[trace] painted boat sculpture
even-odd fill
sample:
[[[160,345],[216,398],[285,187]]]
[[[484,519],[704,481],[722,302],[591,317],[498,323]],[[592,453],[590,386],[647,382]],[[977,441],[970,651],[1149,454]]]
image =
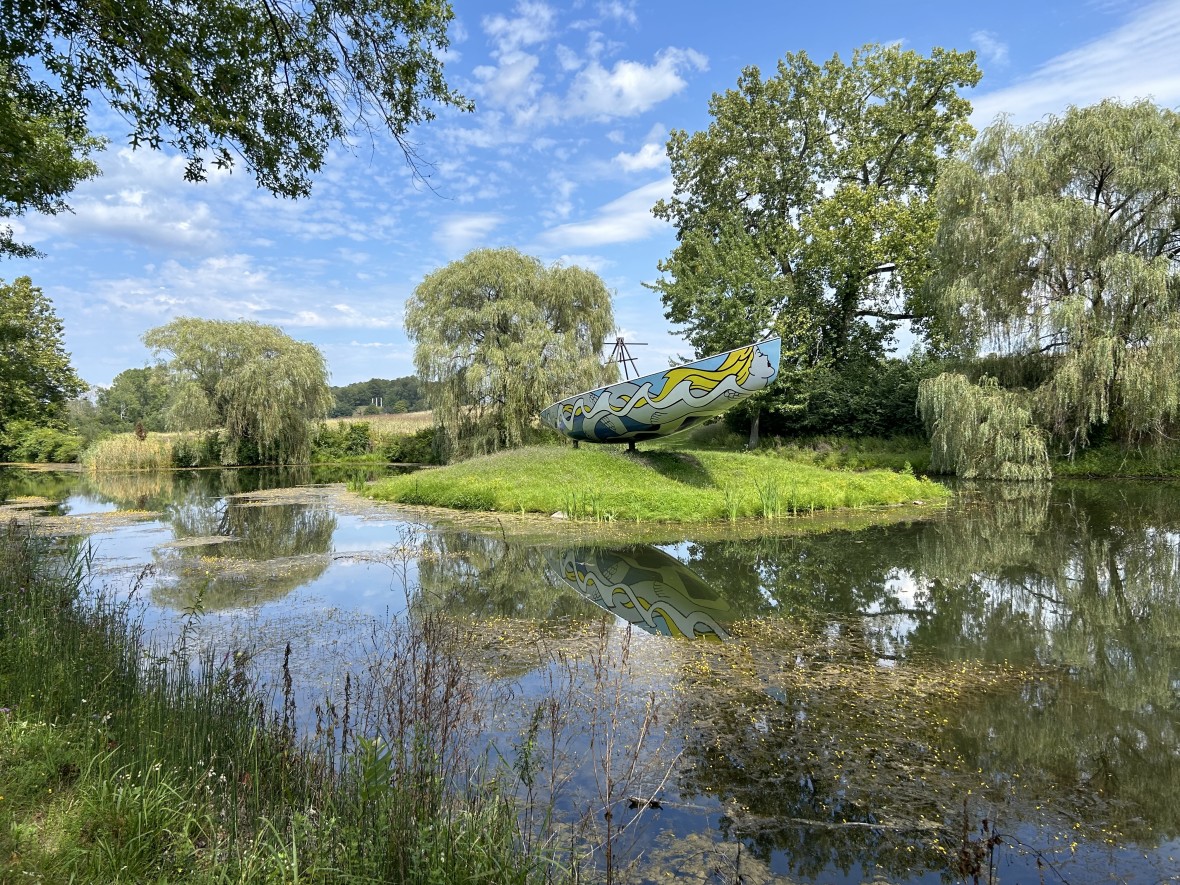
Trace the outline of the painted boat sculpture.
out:
[[[728,633],[722,625],[733,619],[729,604],[696,574],[667,553],[648,545],[635,545],[613,550],[585,547],[573,548],[547,553],[549,565],[563,581],[589,600],[649,633],[681,638],[728,639]]]
[[[658,372],[571,396],[549,406],[540,413],[542,422],[575,440],[599,443],[637,442],[677,432],[719,414],[773,382],[777,376],[781,353],[781,338],[773,338]]]

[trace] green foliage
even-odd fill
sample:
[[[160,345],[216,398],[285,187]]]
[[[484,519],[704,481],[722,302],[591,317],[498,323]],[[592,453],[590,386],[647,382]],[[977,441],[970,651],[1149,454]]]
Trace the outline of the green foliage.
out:
[[[391,463],[418,464],[439,464],[436,428],[428,427],[409,434],[392,434],[386,437],[379,448],[383,461]]]
[[[970,346],[984,343],[1033,366],[1027,375],[1042,374],[1030,403],[1034,416],[1068,452],[1085,446],[1095,432],[1130,442],[1172,433],[1180,413],[1180,113],[1142,101],[1127,105],[1109,100],[1019,129],[1002,120],[985,131],[966,158],[947,162],[937,193],[942,220],[937,253],[939,271],[933,282],[947,327]]]
[[[931,469],[936,472],[952,473],[964,479],[981,478],[1012,480],[1044,480],[1051,475],[1044,434],[1033,424],[1028,394],[1001,388],[994,378],[985,377],[976,385],[960,374],[946,373],[922,381],[919,386],[918,406],[928,429],[932,445]]]
[[[335,402],[329,417],[337,418],[350,417],[359,409],[367,409],[373,405],[373,400],[378,399],[382,403],[374,413],[401,413],[427,409],[424,389],[416,376],[405,376],[392,380],[376,378],[343,386],[331,387]]]
[[[169,388],[167,373],[159,365],[151,367],[128,369],[115,376],[110,387],[98,388],[96,397],[97,419],[102,426],[113,432],[131,431],[138,422],[148,431],[158,432],[165,430],[166,420],[171,392]]]
[[[29,211],[54,215],[69,208],[64,198],[80,181],[97,176],[98,166],[88,157],[102,145],[101,140],[88,136],[83,125],[76,119],[39,104],[30,104],[21,93],[21,76],[11,68],[4,52],[5,44],[0,43],[0,219],[24,216]],[[0,257],[33,257],[39,254],[31,245],[15,242],[11,225],[0,226]],[[8,28],[7,19],[16,14],[11,7],[6,7],[6,32]]]
[[[84,443],[80,435],[67,430],[35,424],[29,421],[19,420],[8,423],[0,433],[0,453],[6,459],[19,462],[68,463],[77,460]]]
[[[312,461],[318,463],[363,462],[433,464],[437,462],[434,443],[435,428],[426,427],[414,432],[406,433],[384,431],[365,421],[341,422],[334,427],[322,422],[319,426],[312,447]]]
[[[945,489],[908,473],[831,471],[767,453],[645,451],[636,456],[594,448],[534,447],[475,459],[442,468],[384,479],[369,487],[366,492],[377,499],[458,509],[550,514],[561,511],[574,518],[632,521],[693,521],[747,517],[778,518],[828,509],[945,498]]]
[[[324,417],[332,401],[327,382],[327,370],[321,353],[311,344],[293,340],[276,327],[245,321],[231,322],[182,317],[146,333],[143,341],[159,355],[166,351],[173,355],[165,364],[176,393],[168,419],[183,428],[206,430],[223,427],[222,458],[224,463],[308,463],[314,423]]]
[[[186,180],[205,180],[208,163],[228,169],[240,158],[264,189],[289,198],[306,195],[330,145],[385,129],[399,142],[412,164],[414,154],[403,141],[412,126],[435,117],[435,105],[469,108],[468,102],[444,83],[441,56],[448,45],[446,29],[453,12],[444,0],[328,0],[291,4],[215,0],[195,6],[168,0],[137,0],[131,6],[76,0],[60,3],[27,0],[6,6],[4,32],[0,45],[0,71],[7,72],[5,97],[19,118],[63,121],[69,138],[57,158],[63,165],[79,142],[95,89],[129,125],[133,147],[170,145],[187,157]],[[20,180],[38,175],[35,153],[15,165]],[[86,170],[54,178],[61,185],[48,196],[67,190]]]
[[[70,356],[63,348],[63,327],[47,297],[26,277],[18,277],[11,285],[0,280],[0,427],[11,421],[22,419],[49,424],[62,418],[67,401],[86,390],[86,384],[78,378],[70,364]]]
[[[708,129],[691,135],[674,130],[667,145],[674,181],[674,196],[657,204],[653,212],[677,226],[679,245],[660,268],[668,276],[656,283],[670,320],[687,325],[689,339],[699,351],[725,349],[770,329],[784,334],[786,359],[806,367],[859,349],[875,356],[898,320],[923,318],[928,314],[920,296],[936,226],[931,198],[940,154],[957,148],[974,134],[967,120],[971,106],[957,91],[975,84],[980,76],[973,54],[936,49],[927,57],[895,47],[867,46],[857,50],[849,64],[835,56],[820,67],[802,52],[785,56],[773,77],[764,78],[755,66],[743,70],[736,89],[714,95],[708,108],[713,119]]]
[[[604,339],[614,326],[609,292],[598,275],[578,267],[544,267],[538,260],[511,249],[478,250],[426,276],[406,305],[406,332],[415,343],[415,367],[425,384],[439,434],[439,446],[445,458],[492,452],[523,444],[531,438],[537,412],[564,394],[588,389],[613,379],[613,367],[603,367],[600,354]]]
[[[352,460],[371,454],[373,447],[373,443],[370,424],[363,422],[342,422],[334,427],[321,423],[317,429],[312,446],[312,460],[318,462],[335,462]]]
[[[765,417],[763,432],[789,437],[804,437],[828,434],[871,437],[919,435],[925,431],[917,411],[918,382],[938,371],[935,365],[913,360],[886,359],[878,361],[863,357],[846,361],[838,367],[823,365],[797,373],[781,382],[785,389],[783,398],[796,404],[788,409],[782,405]]]

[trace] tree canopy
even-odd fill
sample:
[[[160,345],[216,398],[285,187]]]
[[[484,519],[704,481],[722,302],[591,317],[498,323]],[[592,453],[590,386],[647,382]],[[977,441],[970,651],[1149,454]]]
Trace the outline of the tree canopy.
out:
[[[171,393],[167,372],[159,365],[128,369],[115,376],[110,387],[98,388],[96,399],[96,419],[103,427],[115,431],[129,431],[139,424],[147,431],[164,431],[166,424],[166,419]]]
[[[601,361],[602,343],[614,327],[610,293],[597,275],[580,267],[546,266],[536,259],[512,249],[478,250],[428,275],[415,290],[406,307],[406,333],[415,343],[415,364],[419,378],[427,384],[427,393],[447,456],[487,453],[524,443],[539,410],[563,395],[591,388],[614,378]]]
[[[673,131],[667,146],[674,182],[674,196],[655,205],[654,214],[676,225],[679,245],[659,267],[666,276],[656,283],[670,320],[687,326],[687,336],[698,352],[724,349],[771,331],[785,334],[785,351],[805,367],[863,352],[877,355],[899,320],[924,320],[929,312],[920,299],[937,222],[931,196],[937,175],[939,156],[968,142],[974,133],[967,121],[970,106],[958,90],[975,85],[981,75],[972,54],[934,48],[929,57],[894,47],[870,45],[857,50],[848,64],[836,55],[820,67],[803,52],[787,55],[768,79],[755,66],[744,70],[735,89],[714,95],[708,108],[714,121],[702,132]]]
[[[38,114],[19,101],[14,78],[9,68],[0,60],[0,218],[20,217],[30,212],[53,214],[69,209],[64,198],[80,181],[98,175],[98,167],[89,156],[101,145],[101,141],[87,134],[84,127],[51,110]],[[0,256],[31,257],[39,254],[31,245],[16,242],[11,225],[0,226]]]
[[[86,390],[86,385],[75,373],[63,343],[63,325],[55,313],[51,302],[27,276],[18,278],[10,285],[0,279],[0,432],[13,421],[27,421],[39,425],[51,425],[59,422],[69,400]]]
[[[1061,447],[1070,450],[1086,445],[1094,431],[1129,441],[1172,430],[1180,413],[1180,114],[1145,101],[1125,104],[1109,100],[1020,128],[1002,119],[986,130],[965,157],[948,161],[938,187],[938,207],[942,218],[937,249],[938,273],[931,288],[939,297],[945,323],[972,347],[984,346],[1010,356],[1021,370],[1014,384],[1032,389],[1031,418],[1053,434]]]
[[[204,180],[208,163],[223,169],[242,161],[263,188],[287,198],[306,195],[330,145],[384,130],[395,138],[413,165],[415,152],[406,139],[412,126],[433,118],[436,105],[469,108],[470,104],[444,81],[441,54],[448,47],[447,27],[453,14],[446,0],[260,0],[210,0],[197,4],[166,0],[134,0],[114,4],[89,0],[0,0],[0,72],[5,86],[0,111],[29,126],[54,125],[57,135],[30,139],[20,127],[11,131],[26,153],[5,157],[20,178],[13,191],[38,193],[39,157],[49,151],[59,168],[67,166],[66,148],[77,158],[85,153],[84,135],[92,97],[99,94],[129,124],[132,147],[170,145],[187,157],[186,179]],[[90,168],[59,169],[50,186],[41,188],[50,205]],[[14,204],[40,209],[36,197]]]
[[[423,389],[417,377],[412,375],[394,379],[371,378],[367,381],[331,387],[335,401],[330,417],[347,417],[362,409],[385,413],[412,412],[426,408]]]
[[[228,462],[307,463],[314,423],[324,417],[333,401],[327,382],[327,368],[321,353],[313,345],[290,338],[277,327],[246,321],[223,321],[185,317],[148,331],[142,339],[159,356],[166,352],[172,355],[164,364],[173,381],[173,405],[169,413],[170,424],[185,429],[224,429],[223,460]]]

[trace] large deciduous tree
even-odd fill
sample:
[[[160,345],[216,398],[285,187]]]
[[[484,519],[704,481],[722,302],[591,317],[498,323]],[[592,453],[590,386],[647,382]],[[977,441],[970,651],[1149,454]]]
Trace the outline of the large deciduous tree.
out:
[[[546,266],[536,259],[511,249],[478,250],[426,276],[406,305],[406,332],[415,343],[415,367],[424,382],[447,457],[486,453],[525,443],[538,411],[560,396],[590,388],[613,379],[613,367],[604,367],[601,356],[602,343],[614,327],[610,293],[597,275],[580,267]]]
[[[1022,364],[1032,417],[1070,451],[1085,445],[1095,432],[1129,441],[1173,430],[1180,413],[1180,114],[1145,101],[1125,104],[1110,100],[1019,128],[1002,119],[986,130],[966,157],[947,162],[937,191],[941,222],[938,247],[938,275],[931,289],[939,295],[947,323],[971,345],[985,344]],[[941,420],[934,411],[926,420]]]
[[[51,112],[37,113],[18,100],[16,80],[9,68],[0,60],[0,218],[20,217],[30,212],[53,214],[69,209],[64,198],[80,181],[98,175],[98,168],[89,156],[102,145],[99,139],[89,136],[77,122]],[[0,257],[32,257],[38,254],[32,246],[16,241],[11,225],[5,223],[0,229]]]
[[[48,426],[62,423],[67,403],[86,389],[86,385],[75,373],[63,344],[63,325],[54,312],[52,304],[28,277],[19,277],[10,285],[0,280],[0,435],[12,422],[21,421]]]
[[[71,149],[84,163],[86,123],[93,97],[99,94],[128,124],[131,145],[155,148],[170,144],[187,158],[186,179],[198,181],[207,177],[207,164],[226,169],[241,160],[263,188],[287,198],[306,195],[329,147],[383,130],[393,136],[416,171],[414,148],[406,140],[412,126],[433,118],[436,106],[471,107],[444,79],[442,59],[452,10],[445,0],[211,0],[191,4],[176,0],[130,0],[114,3],[91,0],[0,0],[0,73],[3,81],[0,114],[57,128],[53,137],[0,127],[1,133],[13,132],[29,157],[13,164],[17,184],[0,179],[5,190],[37,192],[37,177],[45,174],[39,158],[49,152],[61,167],[60,149]],[[63,169],[45,193],[51,206],[87,169]],[[41,210],[35,198],[22,204]]]
[[[327,369],[320,351],[310,343],[295,341],[276,327],[247,321],[223,321],[193,318],[180,318],[144,333],[143,340],[159,356],[170,352],[171,358],[163,362],[173,380],[173,405],[169,414],[170,423],[183,429],[224,429],[223,460],[229,463],[247,462],[280,463],[307,463],[314,424],[325,416],[333,401],[327,382]]]
[[[115,376],[109,388],[98,388],[96,399],[97,420],[104,427],[117,431],[129,431],[138,425],[149,431],[164,431],[166,424],[166,419],[171,393],[167,372],[159,365],[128,369]]]
[[[679,245],[659,267],[666,276],[657,282],[669,319],[686,326],[688,339],[700,352],[724,349],[771,331],[786,333],[786,350],[802,366],[814,366],[863,354],[877,356],[900,320],[925,321],[928,312],[920,297],[937,224],[931,196],[941,155],[967,142],[974,133],[967,120],[971,105],[958,93],[981,77],[972,54],[934,48],[929,57],[897,48],[871,45],[856,51],[848,64],[836,56],[819,66],[804,53],[788,54],[769,79],[753,66],[744,70],[735,89],[714,95],[708,108],[714,121],[702,132],[673,131],[667,146],[674,182],[674,196],[657,204],[653,214],[676,225]]]

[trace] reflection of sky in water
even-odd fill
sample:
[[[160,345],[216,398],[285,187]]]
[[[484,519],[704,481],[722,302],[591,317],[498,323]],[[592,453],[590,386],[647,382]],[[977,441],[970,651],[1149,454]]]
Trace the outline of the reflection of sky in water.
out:
[[[1058,686],[1031,682],[1009,724],[980,729],[981,758],[1010,751],[1000,745],[1020,728],[1060,715],[1062,726],[1122,740],[1139,756],[1156,751],[1147,734],[1084,715],[1071,719],[1059,708],[1099,703],[1107,718],[1118,713],[1119,700],[1150,682],[1138,668],[1171,667],[1162,680],[1175,693],[1180,678],[1168,656],[1174,648],[1158,630],[1147,637],[1158,656],[1118,657],[1138,650],[1131,639],[1174,612],[1164,604],[1175,592],[1176,553],[1180,540],[1175,523],[1143,524],[1158,512],[1145,507],[1141,523],[1125,528],[1117,516],[1108,517],[1121,534],[1100,537],[1100,543],[1130,544],[1113,559],[1124,583],[1138,575],[1138,612],[1159,616],[1139,620],[1131,633],[1105,620],[1107,613],[1083,608],[1086,598],[1061,599],[1062,588],[1075,588],[1095,573],[1102,588],[1110,577],[1106,554],[1085,560],[1086,547],[1052,522],[1054,510],[1029,507],[977,530],[967,520],[856,535],[856,548],[838,534],[731,551],[689,541],[659,546],[724,596],[731,590],[749,615],[792,617],[803,606],[851,600],[820,627],[819,644],[836,647],[850,622],[858,623],[880,667],[899,668],[914,649],[959,660],[991,654],[985,643],[995,637],[994,659],[1036,662],[1065,659],[1085,678],[1090,628],[1113,649],[1102,681],[1063,697]],[[201,615],[192,641],[215,648],[253,648],[257,670],[276,682],[288,642],[302,723],[342,670],[363,664],[371,624],[406,612],[407,591],[419,584],[418,563],[404,551],[424,529],[395,518],[338,511],[323,523],[324,544],[307,556],[309,580],[298,584],[298,568],[274,584],[273,599],[261,588],[258,603],[235,602],[230,582],[227,606]],[[159,550],[175,538],[172,523],[158,518],[99,532],[90,537],[97,568],[96,581],[123,596],[146,566],[157,568],[140,589],[148,631],[166,650],[181,632],[182,612],[150,604],[153,582],[176,582],[166,564],[227,556],[234,543]],[[1118,878],[1136,885],[1166,881],[1180,869],[1180,843],[1109,848],[1081,836],[1075,853],[1057,830],[1005,816],[998,808],[1001,829],[1050,852],[1062,877],[1074,884]],[[682,836],[700,830],[702,817],[717,828],[716,798],[701,795],[699,811],[666,812],[648,822],[652,829]],[[1011,843],[998,855],[1000,879],[1021,884],[1041,881],[1032,856]],[[95,496],[73,493],[60,506],[70,516],[111,513],[119,506]],[[269,526],[292,525],[310,533],[321,523],[262,519],[229,523],[255,531],[248,549],[267,556],[261,538]],[[817,881],[858,882],[875,872],[854,862],[847,873],[827,865]],[[545,672],[533,669],[520,677],[521,698],[540,695],[546,690]],[[516,599],[556,592],[535,576],[521,574]],[[215,495],[193,493],[177,507],[191,515],[222,501]],[[637,634],[636,646],[658,658],[671,639]],[[262,569],[246,572],[248,582],[267,582],[266,563],[239,557],[234,562]],[[778,849],[770,851],[772,870],[790,875],[790,856]],[[464,577],[498,601],[477,569]],[[307,515],[323,504],[265,504],[265,508],[302,507]],[[1150,709],[1155,741],[1166,714]],[[738,587],[739,571],[746,564],[754,587]],[[480,560],[474,547],[471,561],[495,567],[498,553]],[[803,568],[816,561],[837,566],[821,572]],[[904,881],[940,882],[934,873]],[[609,633],[617,638],[623,622],[613,621]],[[1050,538],[1069,538],[1056,552]],[[676,685],[675,674],[662,675],[666,686]],[[970,518],[988,517],[991,511],[977,510]],[[1110,698],[1096,694],[1110,684]]]
[[[109,513],[117,511],[120,507],[115,503],[101,500],[85,495],[71,494],[60,504],[62,513],[75,516],[93,514]]]

